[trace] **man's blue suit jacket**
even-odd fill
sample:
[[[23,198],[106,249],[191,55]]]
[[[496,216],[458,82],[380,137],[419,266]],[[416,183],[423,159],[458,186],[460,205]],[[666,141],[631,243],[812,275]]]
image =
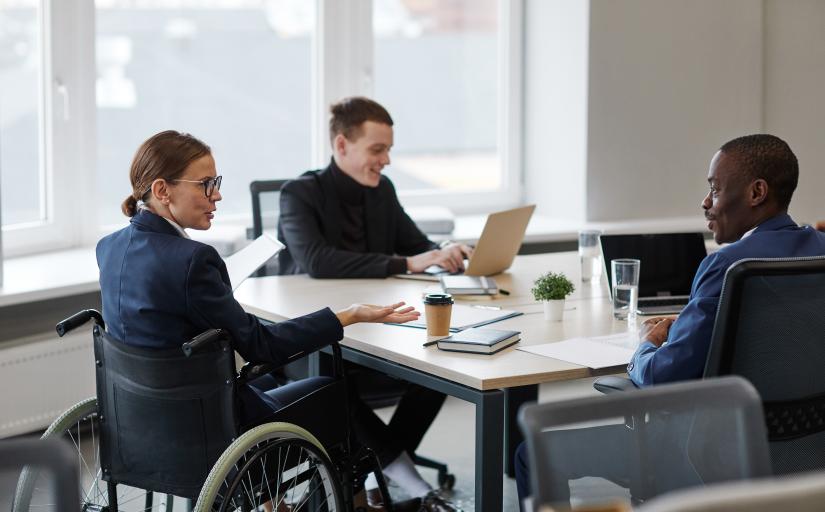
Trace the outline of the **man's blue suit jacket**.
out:
[[[749,235],[707,256],[701,264],[693,281],[689,303],[671,326],[666,343],[660,349],[648,341],[643,341],[637,350],[628,366],[628,372],[635,385],[642,386],[698,378],[702,376],[708,352],[725,273],[733,263],[746,258],[800,257],[825,255],[825,234],[808,227],[800,227],[786,214],[781,214],[763,222]]]
[[[254,316],[246,313],[234,298],[225,265],[215,249],[207,245],[184,237],[164,219],[146,210],[142,210],[131,219],[129,226],[102,239],[97,246],[97,260],[99,268],[104,320],[111,335],[127,344],[144,347],[167,348],[178,346],[211,327],[225,329],[231,334],[234,348],[248,361],[282,364],[293,355],[313,351],[343,338],[343,328],[334,313],[328,308],[291,320],[265,326]]]

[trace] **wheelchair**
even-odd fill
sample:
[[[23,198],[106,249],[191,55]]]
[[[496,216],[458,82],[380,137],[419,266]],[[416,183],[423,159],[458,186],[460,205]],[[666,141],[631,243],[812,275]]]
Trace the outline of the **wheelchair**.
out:
[[[393,507],[376,455],[366,448],[353,449],[350,430],[349,397],[339,345],[333,344],[333,378],[267,417],[268,423],[243,425],[239,421],[237,391],[247,383],[274,370],[273,366],[246,364],[236,373],[235,359],[228,335],[219,329],[208,330],[175,349],[150,349],[128,346],[107,334],[101,313],[85,309],[56,325],[60,337],[92,319],[97,396],[82,401],[59,416],[45,432],[42,438],[64,438],[75,449],[80,476],[81,512],[171,511],[175,501],[196,512],[219,511],[305,511],[336,512],[353,510],[353,498],[368,473],[375,471],[387,511]],[[26,467],[19,478],[11,511],[24,512],[47,509],[49,496],[36,468]],[[291,361],[308,355],[304,353],[293,356]]]

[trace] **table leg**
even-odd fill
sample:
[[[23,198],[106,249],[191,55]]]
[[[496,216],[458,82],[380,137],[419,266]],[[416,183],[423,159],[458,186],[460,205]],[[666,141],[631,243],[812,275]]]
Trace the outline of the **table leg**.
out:
[[[476,403],[476,432],[475,463],[476,467],[475,484],[475,510],[485,512],[502,510],[503,502],[503,447],[502,439],[503,435],[504,393],[500,391],[489,391],[480,394],[480,398]]]
[[[515,477],[515,468],[513,458],[516,448],[523,440],[523,436],[517,422],[518,411],[522,404],[532,402],[537,402],[538,398],[538,385],[524,386],[504,389],[504,460],[506,474],[510,477]]]

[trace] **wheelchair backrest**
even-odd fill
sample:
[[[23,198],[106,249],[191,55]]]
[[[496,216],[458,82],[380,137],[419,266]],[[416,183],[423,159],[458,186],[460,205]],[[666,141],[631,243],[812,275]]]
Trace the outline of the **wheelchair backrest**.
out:
[[[99,326],[94,326],[94,345],[99,416],[101,428],[101,466],[105,480],[149,490],[196,498],[209,471],[223,451],[237,435],[238,430],[234,400],[234,352],[226,340],[213,349],[199,351],[186,358],[181,349],[147,349],[127,345],[113,338]]]

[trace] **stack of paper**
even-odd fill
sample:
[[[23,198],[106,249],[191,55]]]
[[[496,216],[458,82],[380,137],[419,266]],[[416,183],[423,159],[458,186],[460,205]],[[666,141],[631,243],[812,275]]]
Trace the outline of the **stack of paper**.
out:
[[[638,335],[634,331],[612,335],[584,338],[574,338],[562,341],[537,345],[519,347],[518,350],[565,361],[595,369],[626,365],[631,359],[638,344]]]

